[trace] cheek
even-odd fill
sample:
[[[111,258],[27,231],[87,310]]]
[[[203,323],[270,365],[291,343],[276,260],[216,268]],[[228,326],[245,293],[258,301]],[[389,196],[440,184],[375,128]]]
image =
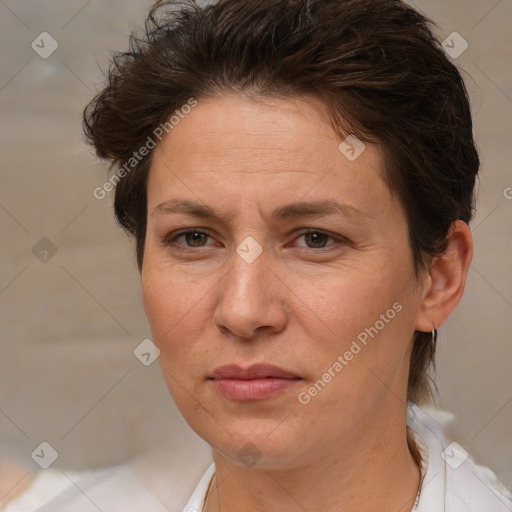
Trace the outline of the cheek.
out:
[[[321,280],[305,277],[297,294],[309,307],[314,314],[331,332],[337,339],[337,335],[346,340],[354,336],[377,321],[380,315],[386,312],[395,302],[400,300],[400,288],[390,273],[375,270],[370,268],[355,268],[348,271],[336,272],[323,276]]]
[[[204,378],[197,357],[195,341],[201,338],[200,330],[204,328],[196,321],[199,307],[196,289],[190,282],[185,283],[175,278],[171,272],[148,267],[142,272],[142,300],[145,312],[151,328],[153,341],[160,350],[160,355],[158,360],[163,377],[171,396],[185,418],[198,413],[193,412],[196,406],[196,400],[190,400],[191,395],[195,395],[194,390],[194,384]]]
[[[209,294],[212,290],[212,284],[210,280],[194,278],[177,271],[168,265],[149,265],[143,268],[142,277],[142,303],[151,328],[154,342],[161,351],[160,362],[167,367],[183,372],[186,365],[194,363],[194,354],[197,354],[197,345],[203,337],[202,333],[208,324],[207,307]]]
[[[386,271],[344,273],[325,280],[321,292],[319,287],[312,287],[308,278],[303,281],[304,295],[308,299],[303,318],[310,318],[312,323],[323,326],[322,334],[317,336],[310,330],[308,352],[313,354],[315,374],[314,380],[325,375],[325,379],[333,382],[320,401],[338,402],[367,396],[380,378],[388,386],[399,372],[403,372],[414,323],[415,296],[409,292],[407,280],[390,263]],[[330,371],[336,378],[324,374]]]
[[[185,316],[185,301],[179,301],[177,298],[182,295],[179,284],[174,282],[170,277],[169,273],[164,272],[156,265],[152,265],[148,260],[148,264],[145,263],[142,274],[142,301],[145,312],[150,325],[153,337],[153,342],[157,345],[161,352],[160,359],[161,364],[166,354],[172,347],[169,341],[173,339],[173,331],[178,324],[180,317]]]

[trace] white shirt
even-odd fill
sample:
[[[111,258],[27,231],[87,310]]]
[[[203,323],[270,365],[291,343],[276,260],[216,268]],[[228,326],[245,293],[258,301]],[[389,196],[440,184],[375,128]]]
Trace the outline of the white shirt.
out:
[[[35,510],[43,504],[56,496],[69,487],[70,483],[70,479],[77,480],[84,476],[85,472],[68,472],[68,479],[62,472],[50,470],[40,471],[26,490],[16,498],[5,505],[4,507],[0,506],[0,512],[31,512]]]
[[[204,443],[203,447],[183,447],[183,454],[175,449],[173,454],[164,452],[157,458],[147,458],[143,467],[131,463],[95,472],[69,486],[67,490],[40,508],[32,509],[41,512],[101,512],[202,512],[207,489],[215,471],[208,445]],[[433,411],[426,412],[411,404],[408,409],[407,423],[409,436],[415,442],[421,457],[421,491],[414,512],[512,512],[512,496],[489,469],[477,465],[457,443],[451,443],[445,433],[444,422],[435,417],[437,413]]]

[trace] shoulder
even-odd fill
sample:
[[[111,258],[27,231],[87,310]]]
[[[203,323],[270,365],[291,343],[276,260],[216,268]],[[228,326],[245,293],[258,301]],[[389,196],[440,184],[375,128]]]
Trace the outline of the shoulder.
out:
[[[67,487],[47,503],[36,510],[43,512],[61,512],[73,510],[75,512],[95,512],[99,510],[112,511],[122,510],[128,512],[139,510],[147,510],[153,512],[165,512],[164,508],[137,478],[129,464],[91,472],[84,476],[76,478],[69,478]],[[63,470],[62,475],[68,474]]]
[[[491,470],[483,466],[477,465],[468,452],[459,444],[451,439],[448,426],[451,416],[434,409],[423,410],[415,405],[410,405],[408,412],[408,427],[415,432],[423,442],[424,452],[428,468],[423,480],[418,512],[432,512],[436,510],[443,510],[447,512],[512,512],[512,496]]]
[[[489,468],[475,464],[470,457],[459,469],[449,468],[447,471],[447,503],[451,507],[446,510],[457,512],[476,512],[482,510],[492,512],[512,512],[512,497],[509,492],[496,476]]]
[[[211,450],[207,446],[189,447],[189,453],[178,453],[165,450],[144,455],[124,464],[91,472],[81,478],[70,479],[69,484],[65,490],[36,510],[42,512],[96,512],[100,510],[107,512],[181,512],[194,490],[200,478],[211,463]]]

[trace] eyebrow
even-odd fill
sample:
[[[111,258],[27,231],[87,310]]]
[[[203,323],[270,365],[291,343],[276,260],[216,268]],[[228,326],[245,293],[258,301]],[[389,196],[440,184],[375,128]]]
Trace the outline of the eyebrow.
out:
[[[279,221],[295,218],[318,217],[332,215],[341,215],[347,217],[355,217],[360,216],[370,218],[369,214],[358,209],[350,205],[344,204],[334,200],[326,200],[322,201],[305,201],[292,203],[276,208],[271,214],[272,219]],[[186,214],[198,217],[221,220],[224,218],[232,221],[233,215],[223,215],[213,207],[203,204],[188,200],[170,199],[156,206],[153,211],[153,215],[166,214]]]

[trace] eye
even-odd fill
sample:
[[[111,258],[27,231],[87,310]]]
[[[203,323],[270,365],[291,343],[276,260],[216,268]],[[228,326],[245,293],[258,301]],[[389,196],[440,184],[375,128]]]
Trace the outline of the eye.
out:
[[[320,249],[325,248],[328,240],[329,239],[340,242],[343,242],[343,239],[318,230],[309,230],[302,232],[296,240],[303,238],[306,244],[301,246],[313,249]]]
[[[183,249],[205,247],[207,239],[210,237],[209,233],[205,232],[195,229],[191,229],[187,230],[183,230],[173,234],[168,238],[164,240],[165,245],[176,244],[177,240],[181,238],[185,240],[186,245],[181,244],[177,244]]]
[[[187,229],[173,233],[162,241],[165,246],[169,246],[173,245],[180,250],[191,250],[212,245],[207,243],[211,236],[207,231],[203,231],[199,229]],[[300,247],[304,247],[307,249],[323,249],[337,243],[343,243],[347,241],[341,237],[332,235],[323,231],[308,229],[301,232],[294,242],[303,238],[306,244],[296,244]],[[183,239],[185,243],[178,243],[179,239]],[[328,244],[329,238],[335,242]]]

